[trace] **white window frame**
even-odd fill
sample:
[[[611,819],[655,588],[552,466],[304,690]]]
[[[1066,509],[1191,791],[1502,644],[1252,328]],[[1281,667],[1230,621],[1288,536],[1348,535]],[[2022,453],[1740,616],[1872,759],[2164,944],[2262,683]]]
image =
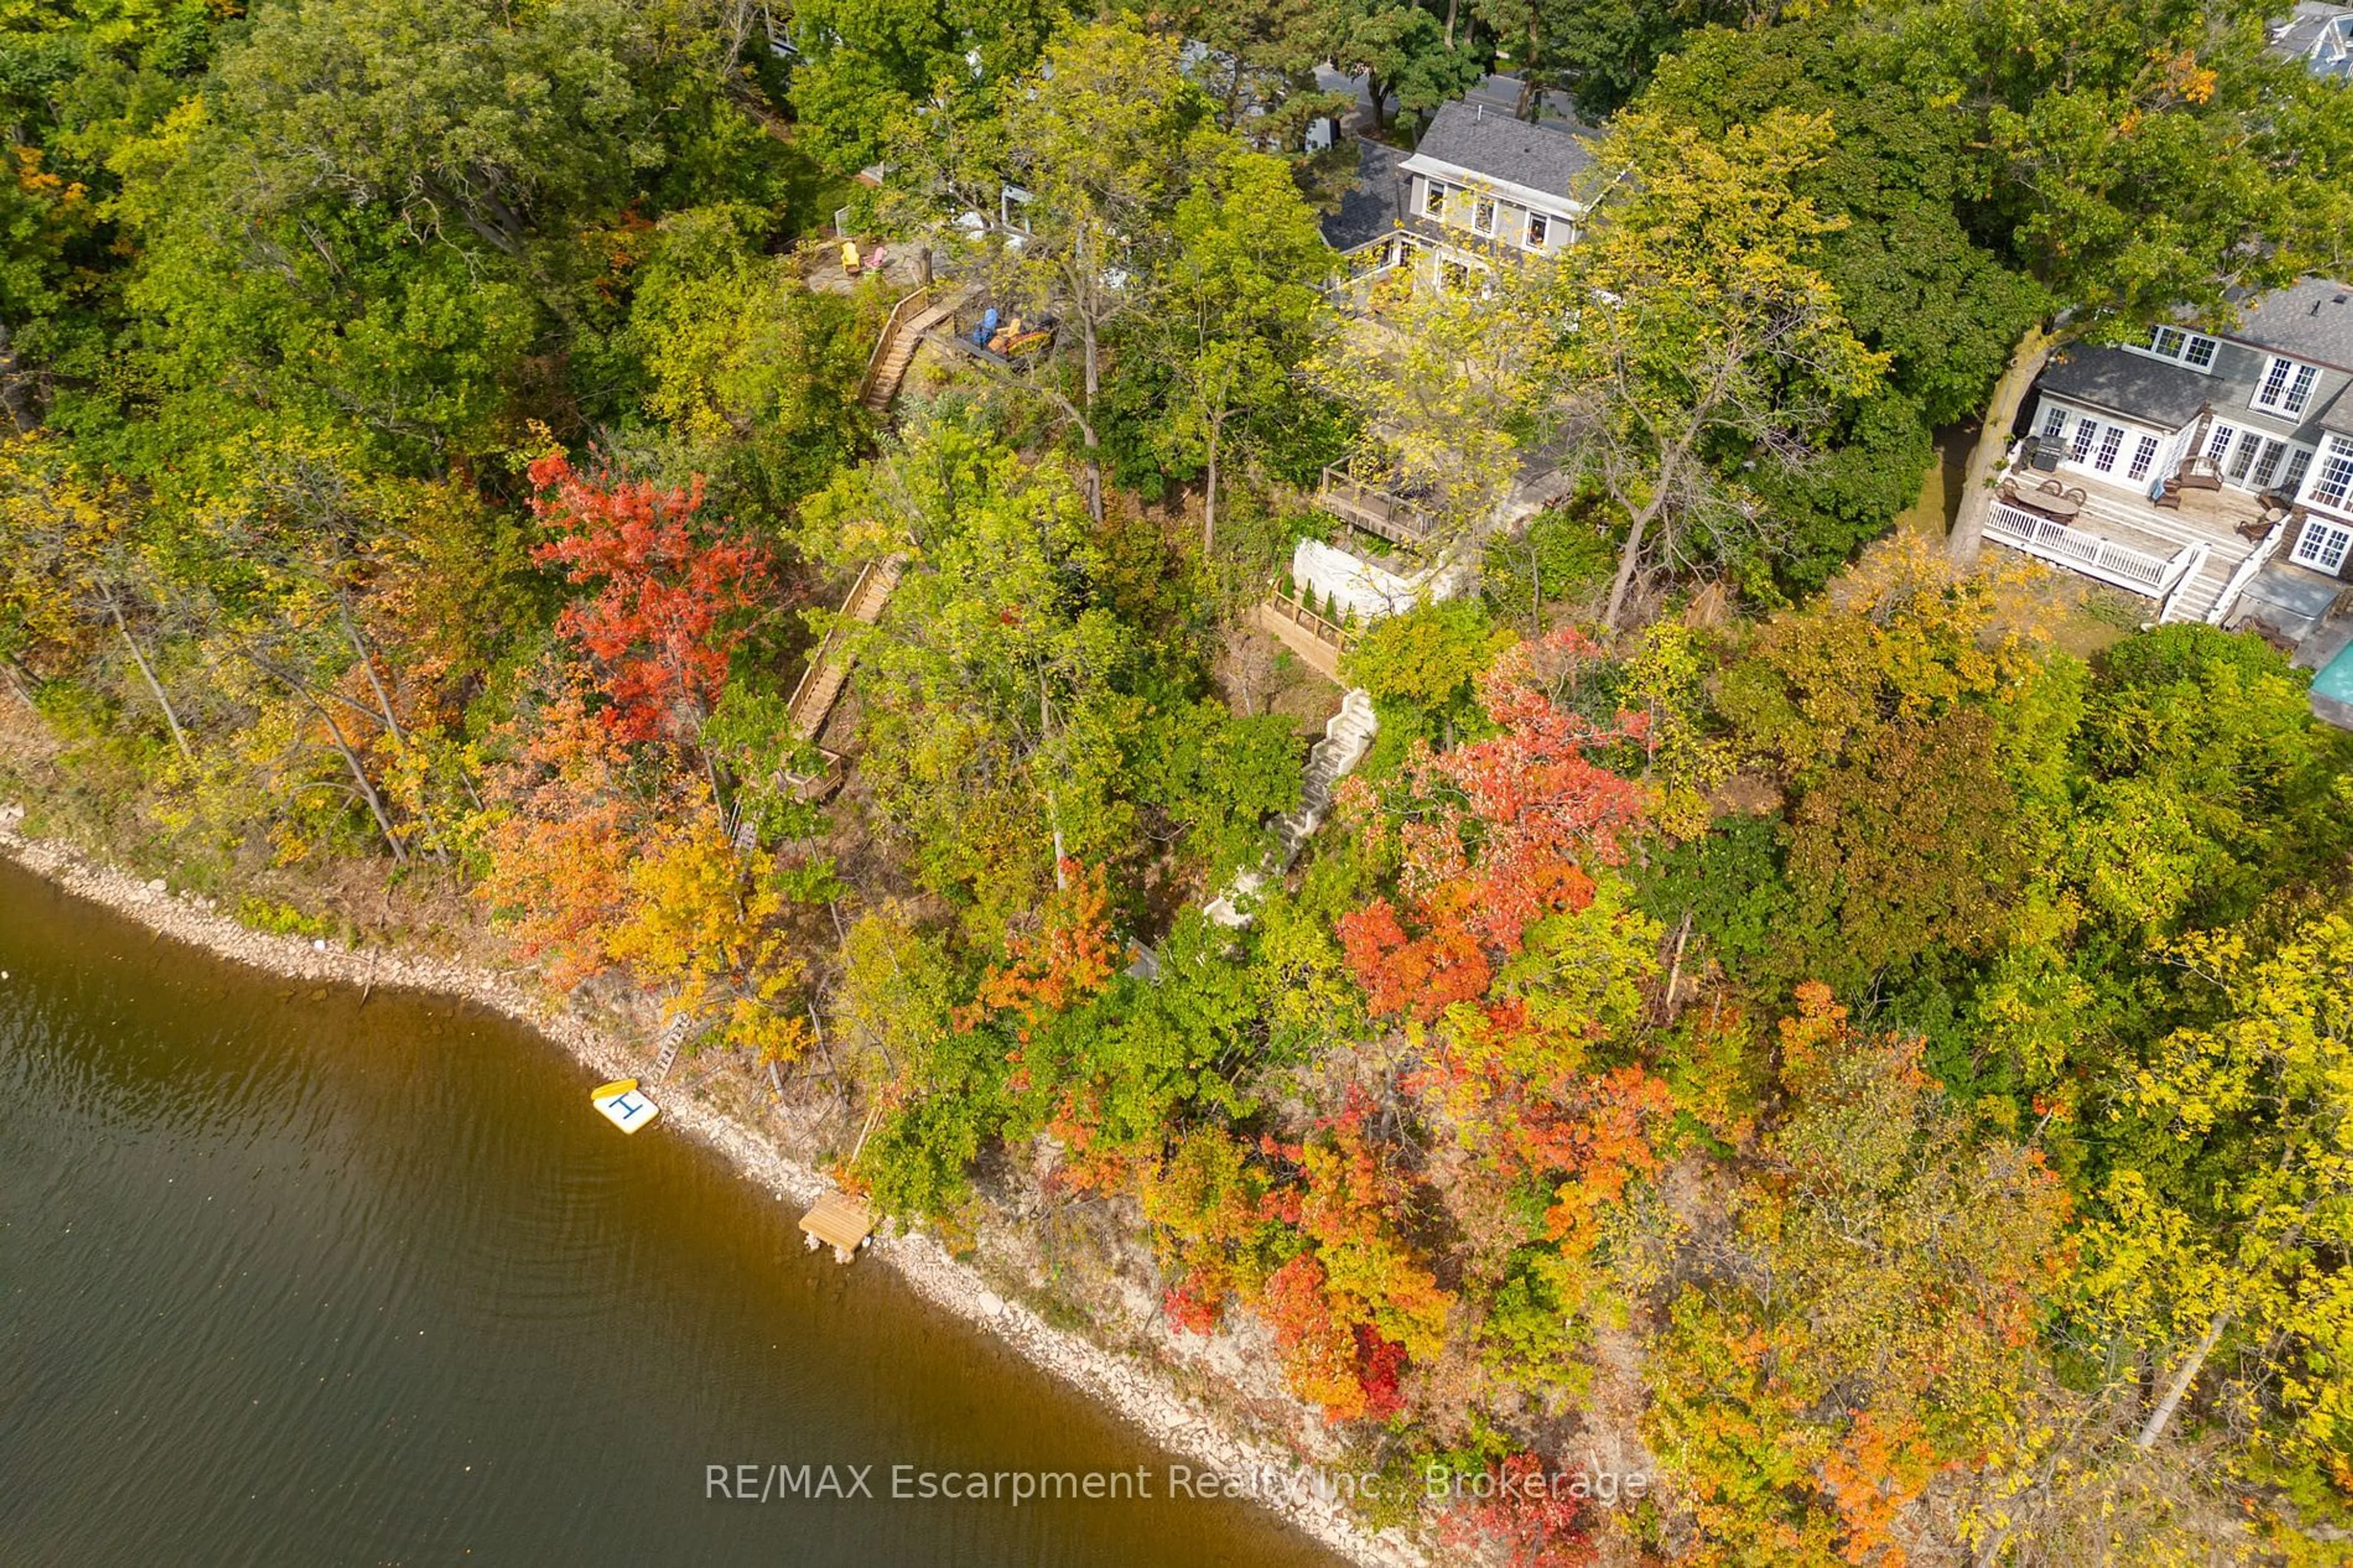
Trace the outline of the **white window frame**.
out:
[[[2306,519],[2300,531],[2290,559],[2296,564],[2332,574],[2340,574],[2349,555],[2353,555],[2353,525],[2342,524],[2315,517]]]
[[[2341,510],[2347,506],[2348,493],[2353,493],[2353,442],[2341,436],[2331,435],[2314,473],[2306,479],[2308,489],[2304,499],[2314,503]]]
[[[1546,248],[1549,239],[1550,219],[1546,214],[1530,211],[1526,216],[1523,237],[1524,248],[1540,251]]]
[[[2157,437],[2144,434],[2138,437],[2134,455],[2128,465],[2126,478],[2132,482],[2146,479],[2155,462],[2161,444]]]
[[[2094,471],[2104,474],[2112,473],[2121,449],[2126,432],[2120,426],[2109,425],[2104,430],[2093,460]]]
[[[2240,433],[2237,427],[2218,422],[2213,427],[2203,458],[2220,471]]]
[[[2288,443],[2267,437],[2249,474],[2249,487],[2260,492],[2268,490],[2277,478],[2288,451]]]
[[[1027,237],[1034,233],[1026,214],[1035,199],[1034,194],[1015,184],[1006,184],[1000,186],[1000,224],[1003,228],[1012,233]]]
[[[2046,408],[2040,437],[2045,439],[2057,439],[2065,434],[2069,418],[2069,411],[2064,406],[2054,405]]]
[[[2318,374],[2316,367],[2276,354],[2268,360],[2251,404],[2254,408],[2292,417],[2300,416],[2307,405]]]
[[[1492,195],[1474,195],[1472,201],[1471,215],[1471,226],[1473,232],[1483,237],[1492,237],[1496,233],[1502,206]]]
[[[1427,179],[1421,207],[1421,216],[1445,222],[1449,199],[1452,193],[1451,187],[1437,179]]]
[[[2073,427],[2072,442],[2067,460],[2077,465],[2086,464],[2100,429],[2100,422],[2087,417],[2078,420]]]
[[[2223,476],[2230,484],[2246,489],[2246,480],[2265,439],[2258,431],[2242,430],[2222,466]]]
[[[2218,342],[2212,337],[2183,328],[2168,325],[2159,325],[2153,328],[2147,342],[2139,346],[2144,353],[2187,365],[2200,372],[2210,372],[2217,356]]]
[[[2285,466],[2277,487],[2280,492],[2292,497],[2295,494],[2310,469],[2316,454],[2311,448],[2299,446],[2290,447]]]

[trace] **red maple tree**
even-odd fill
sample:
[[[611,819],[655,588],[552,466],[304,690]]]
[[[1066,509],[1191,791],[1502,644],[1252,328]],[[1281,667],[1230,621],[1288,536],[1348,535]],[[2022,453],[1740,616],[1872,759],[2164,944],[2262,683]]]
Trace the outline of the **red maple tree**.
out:
[[[1495,982],[1541,921],[1589,909],[1599,891],[1593,870],[1622,858],[1624,840],[1644,819],[1642,786],[1602,765],[1610,753],[1641,740],[1645,720],[1626,712],[1601,722],[1560,700],[1600,657],[1599,647],[1570,627],[1506,651],[1481,684],[1493,734],[1440,754],[1418,744],[1389,796],[1377,806],[1359,785],[1350,805],[1376,843],[1393,830],[1399,853],[1398,902],[1378,898],[1337,922],[1345,953],[1376,1015],[1443,1023],[1425,1035],[1423,1065],[1407,1085],[1443,1112],[1467,1142],[1513,1171],[1560,1177],[1549,1229],[1572,1257],[1590,1249],[1598,1210],[1657,1164],[1646,1130],[1673,1109],[1668,1086],[1636,1066],[1600,1068],[1589,1059],[1604,1031],[1596,1020],[1531,1005]]]
[[[617,738],[628,742],[691,739],[715,703],[734,651],[749,630],[747,612],[758,605],[770,580],[765,553],[755,544],[722,534],[700,522],[704,488],[700,475],[684,489],[662,489],[647,481],[624,479],[602,468],[584,474],[559,450],[540,458],[530,467],[534,517],[549,537],[534,548],[534,559],[564,569],[569,583],[593,591],[567,606],[557,623],[558,633],[590,657],[607,705],[603,718]]]
[[[1511,1568],[1579,1568],[1594,1560],[1594,1549],[1582,1518],[1581,1489],[1572,1484],[1578,1477],[1548,1470],[1537,1454],[1524,1452],[1510,1456],[1476,1483],[1440,1522],[1441,1542],[1459,1552],[1479,1552],[1485,1560],[1499,1555]]]

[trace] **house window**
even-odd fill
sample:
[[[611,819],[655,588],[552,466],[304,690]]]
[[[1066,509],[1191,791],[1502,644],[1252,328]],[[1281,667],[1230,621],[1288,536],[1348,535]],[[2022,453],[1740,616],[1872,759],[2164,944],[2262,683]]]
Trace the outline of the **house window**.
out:
[[[1468,288],[1471,279],[1470,269],[1466,264],[1458,260],[1447,260],[1441,263],[1440,275],[1444,287],[1451,291],[1459,291]]]
[[[2236,447],[2227,469],[2227,477],[2234,483],[2242,482],[2246,478],[2254,455],[2263,444],[2263,437],[2252,431],[2243,434]]]
[[[2219,424],[2214,427],[2205,457],[2209,462],[2219,466],[2238,433],[2235,427]]]
[[[2046,409],[2042,436],[2046,438],[2054,438],[2064,433],[2069,413],[2063,407],[2052,405]]]
[[[1484,236],[1492,236],[1495,232],[1497,211],[1497,205],[1493,199],[1482,196],[1475,199],[1473,206],[1472,226],[1475,232]]]
[[[2308,519],[2303,527],[2291,558],[2295,563],[2335,574],[2341,570],[2353,548],[2353,529],[2330,523],[2318,519]]]
[[[2097,421],[2086,418],[2080,421],[2075,425],[2073,446],[2070,456],[2071,460],[2079,464],[2084,462],[2092,450],[2094,439],[2100,427]]]
[[[2275,477],[2281,462],[2287,450],[2285,443],[2275,440],[2266,440],[2263,451],[2252,472],[2250,488],[2260,491],[2268,489]]]
[[[2125,433],[2121,427],[2109,426],[2105,429],[2100,441],[2094,465],[2097,471],[2104,473],[2112,471],[2120,448]]]
[[[2269,362],[2253,402],[2255,407],[2293,416],[2300,415],[2306,405],[2316,374],[2315,367],[2280,357],[2274,357]]]
[[[2156,437],[2144,435],[2140,437],[2133,458],[2127,468],[2127,479],[2137,481],[2143,479],[2147,476],[2159,448],[2159,443]]]
[[[1429,217],[1440,219],[1444,218],[1449,188],[1437,181],[1430,181],[1425,187],[1422,206],[1423,214]]]
[[[2313,454],[2309,448],[2295,447],[2290,449],[2286,468],[2279,482],[2278,489],[2281,493],[2291,496],[2295,494],[2310,467]]]
[[[2315,502],[2335,508],[2344,507],[2348,491],[2353,491],[2353,443],[2333,435],[2308,499]]]
[[[2211,367],[2214,361],[2217,345],[2213,338],[2175,327],[2160,325],[2154,329],[2146,346],[2147,352],[2203,370]]]
[[[1526,248],[1542,250],[1547,243],[1549,228],[1547,217],[1543,214],[1530,213],[1527,216],[1524,242]]]

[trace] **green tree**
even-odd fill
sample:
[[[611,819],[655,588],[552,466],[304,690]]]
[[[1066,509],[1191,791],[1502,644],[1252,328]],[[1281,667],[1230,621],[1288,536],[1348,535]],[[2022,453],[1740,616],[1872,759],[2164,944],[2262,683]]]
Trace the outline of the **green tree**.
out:
[[[2302,921],[2268,952],[2242,933],[2194,933],[2168,950],[2224,1002],[2216,1016],[2169,1034],[2121,1090],[2124,1105],[2146,1131],[2147,1142],[2129,1142],[2103,1190],[2104,1212],[2090,1231],[2084,1292],[2125,1343],[2154,1357],[2162,1374],[2135,1441],[2144,1450],[2161,1441],[2203,1373],[2214,1370],[2218,1415],[2263,1421],[2260,1446],[2295,1467],[2340,1467],[2353,1438],[2353,1304],[2341,1281],[2353,1240],[2353,919],[2328,913]]]
[[[1711,541],[1719,553],[1758,524],[1759,509],[1737,467],[1759,453],[1796,462],[1845,405],[1875,390],[1885,362],[1857,341],[1817,262],[1822,239],[1841,226],[1792,186],[1831,143],[1828,120],[1778,112],[1715,139],[1645,114],[1621,118],[1602,153],[1588,236],[1567,253],[1550,281],[1552,311],[1575,328],[1561,336],[1550,370],[1557,412],[1579,464],[1629,521],[1604,623],[1615,626],[1640,573],[1653,561],[1680,562]]]
[[[1087,509],[1099,522],[1103,515],[1098,409],[1113,323],[1143,309],[1147,291],[1138,285],[1156,272],[1166,244],[1170,212],[1185,190],[1194,160],[1210,155],[1216,143],[1199,136],[1208,109],[1205,95],[1178,71],[1176,42],[1149,36],[1126,21],[1107,21],[1075,29],[1056,42],[1007,117],[1012,164],[1006,172],[1031,193],[1019,247],[999,246],[990,258],[1009,300],[1058,321],[1052,360],[1074,362],[1076,396],[1048,390],[1082,435]]]
[[[1201,546],[1206,559],[1215,549],[1222,474],[1237,447],[1244,456],[1258,449],[1300,393],[1293,371],[1312,353],[1330,312],[1319,288],[1331,259],[1314,221],[1282,161],[1229,146],[1218,148],[1173,213],[1170,251],[1153,284],[1155,294],[1143,329],[1124,340],[1166,369],[1172,395],[1157,428],[1160,450],[1170,462],[1206,466]]]

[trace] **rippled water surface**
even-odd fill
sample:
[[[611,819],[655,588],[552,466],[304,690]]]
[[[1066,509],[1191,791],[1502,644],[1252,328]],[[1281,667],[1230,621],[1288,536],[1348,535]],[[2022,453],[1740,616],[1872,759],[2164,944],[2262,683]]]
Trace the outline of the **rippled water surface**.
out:
[[[880,1267],[813,1260],[792,1235],[793,1213],[666,1128],[626,1140],[590,1111],[584,1071],[539,1037],[444,1000],[291,986],[161,941],[0,864],[0,1072],[10,1091],[0,1115],[0,1564],[610,1564],[1309,1565],[1334,1560],[1247,1504],[1165,1500],[1166,1460],[1120,1425],[968,1331],[929,1311]],[[708,1464],[871,1465],[878,1492],[893,1463],[943,1470],[1148,1468],[1157,1500],[1029,1505],[857,1501],[733,1503],[705,1497]]]

